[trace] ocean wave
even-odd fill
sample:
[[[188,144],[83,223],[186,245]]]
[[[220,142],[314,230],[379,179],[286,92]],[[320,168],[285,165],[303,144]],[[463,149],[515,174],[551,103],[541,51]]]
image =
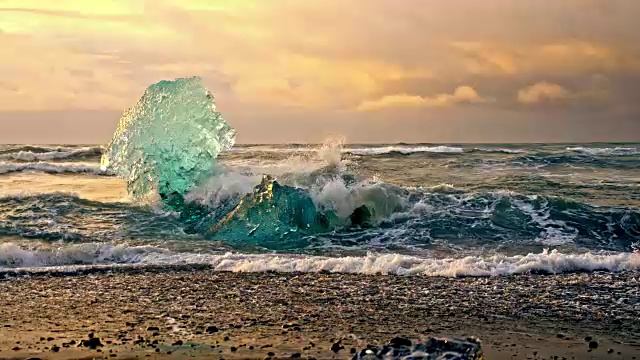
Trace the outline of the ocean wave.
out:
[[[25,147],[22,147],[14,149],[4,150],[0,155],[0,160],[25,162],[44,161],[78,159],[101,156],[102,152],[102,148],[99,146],[93,146],[91,147],[69,148],[61,147],[55,148],[33,147],[26,147],[30,150],[25,150]]]
[[[325,272],[361,274],[412,275],[450,277],[470,276],[474,277],[505,276],[517,274],[538,273],[554,274],[575,272],[640,270],[640,253],[597,253],[567,254],[555,250],[511,256],[499,254],[488,256],[471,256],[456,258],[428,258],[397,254],[376,254],[372,253],[362,256],[333,257],[289,254],[245,254],[228,252],[223,254],[179,253],[153,246],[131,246],[102,243],[80,244],[52,249],[29,250],[12,243],[0,244],[0,268],[8,269],[61,266],[130,264],[151,265],[172,265],[205,264],[219,271],[244,272],[295,272],[312,273]]]
[[[63,174],[67,173],[78,174],[89,174],[107,176],[111,176],[111,175],[102,170],[97,166],[79,165],[64,165],[45,163],[28,163],[26,164],[0,164],[0,174],[5,174],[29,171],[41,172],[51,174]]]
[[[76,149],[92,147],[93,146],[85,146],[63,145],[33,145],[25,144],[23,145],[0,145],[0,155],[5,154],[23,152],[41,153],[70,151]]]
[[[355,148],[345,148],[341,151],[355,155],[367,156],[368,155],[380,155],[396,153],[407,155],[417,153],[463,153],[464,149],[460,147],[444,146],[415,146],[411,147],[407,146],[388,146],[384,147],[377,147]]]
[[[640,212],[629,207],[595,206],[563,198],[528,195],[505,191],[471,192],[445,185],[421,189],[409,189],[373,181],[353,182],[337,177],[322,183],[314,182],[304,189],[287,190],[274,199],[265,197],[263,202],[253,202],[255,178],[236,174],[216,178],[205,186],[189,193],[186,198],[189,204],[185,210],[170,217],[149,207],[126,203],[105,203],[87,200],[65,193],[21,195],[0,197],[0,235],[50,241],[87,242],[96,239],[151,239],[162,238],[219,241],[229,248],[263,250],[293,250],[306,253],[327,254],[335,250],[362,253],[366,251],[417,251],[472,252],[476,249],[518,249],[550,246],[583,250],[631,251],[639,247],[640,225]],[[296,221],[303,208],[312,213],[314,222],[326,215],[331,223],[317,222],[325,227],[310,232],[306,222],[297,229]],[[239,216],[231,228],[225,214],[238,212],[247,210],[247,216]],[[364,221],[352,218],[364,205],[368,213]],[[224,225],[232,232],[209,232]]]
[[[568,151],[572,151],[590,155],[609,155],[628,156],[633,155],[640,154],[640,149],[636,148],[625,147],[605,148],[600,148],[578,147],[567,147],[566,150]]]
[[[518,154],[526,152],[526,151],[522,149],[518,149],[498,148],[475,148],[470,152],[477,152],[475,151],[482,152],[495,153],[514,154]]]
[[[424,152],[435,153],[463,153],[464,149],[460,147],[444,146],[411,146],[399,145],[364,147],[344,147],[344,144],[339,144],[339,151],[342,153],[364,156],[373,155],[396,154],[405,154],[405,155]],[[284,153],[317,153],[322,151],[326,147],[326,143],[320,147],[315,146],[279,147],[236,147],[230,150],[231,152],[242,153],[267,152]]]

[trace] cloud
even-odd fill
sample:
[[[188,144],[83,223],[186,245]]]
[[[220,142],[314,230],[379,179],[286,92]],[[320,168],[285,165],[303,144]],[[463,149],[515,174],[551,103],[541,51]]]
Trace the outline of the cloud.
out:
[[[608,73],[629,71],[640,72],[640,54],[627,49],[614,47],[609,44],[605,44],[594,42],[572,40],[570,41],[555,41],[531,44],[514,45],[486,42],[451,42],[451,47],[463,56],[462,61],[463,66],[468,73],[477,75],[494,76],[506,76],[533,74],[558,75],[573,75],[588,74],[596,72]]]
[[[597,11],[575,12],[585,0],[569,0],[550,4],[532,0],[509,2],[494,0],[471,2],[464,0],[434,1],[427,8],[418,0],[381,0],[364,4],[357,0],[297,1],[157,0],[96,0],[89,3],[75,0],[0,0],[0,31],[21,38],[16,42],[0,36],[1,76],[6,85],[1,91],[0,110],[65,109],[105,108],[118,109],[131,104],[148,84],[165,78],[202,75],[216,96],[221,93],[235,105],[316,111],[379,108],[451,108],[458,104],[494,102],[481,96],[471,87],[462,87],[451,93],[443,93],[443,89],[452,89],[458,84],[472,84],[504,102],[512,102],[521,84],[540,79],[561,83],[573,89],[582,89],[581,79],[597,74],[640,74],[640,51],[637,32],[626,19],[639,2],[612,5],[606,18]],[[567,16],[579,16],[568,26]],[[622,77],[612,75],[613,82]],[[463,20],[468,26],[458,26]]]
[[[519,90],[517,97],[519,103],[529,105],[537,104],[547,102],[554,102],[567,100],[575,97],[572,93],[560,85],[546,82],[540,82]]]
[[[423,97],[415,95],[402,94],[388,95],[375,100],[366,100],[360,103],[356,109],[359,111],[371,111],[389,108],[441,108],[448,107],[459,104],[475,104],[493,102],[494,99],[484,98],[479,95],[476,90],[469,86],[458,86],[451,95],[446,93],[428,97]]]
[[[604,77],[600,75],[595,75],[581,87],[570,89],[559,84],[542,81],[528,86],[521,89],[517,92],[517,100],[519,104],[527,106],[562,105],[576,105],[583,108],[601,108],[604,106],[611,105],[612,95],[608,80]]]

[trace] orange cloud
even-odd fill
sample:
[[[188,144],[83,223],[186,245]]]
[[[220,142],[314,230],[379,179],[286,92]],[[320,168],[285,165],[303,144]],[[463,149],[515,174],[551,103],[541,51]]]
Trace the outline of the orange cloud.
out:
[[[491,75],[546,74],[557,74],[566,75],[587,74],[593,72],[640,71],[640,55],[602,44],[579,41],[568,41],[526,45],[517,45],[511,46],[499,43],[479,42],[451,42],[452,48],[460,52],[464,57],[462,61],[464,67],[470,74]]]
[[[546,102],[571,99],[574,95],[569,91],[560,85],[546,82],[540,82],[519,90],[517,98],[520,103],[527,105],[531,105]]]
[[[460,86],[454,90],[453,94],[440,94],[430,97],[423,97],[415,95],[402,94],[388,95],[376,100],[366,100],[360,103],[356,109],[359,111],[371,111],[389,108],[437,108],[448,107],[459,104],[473,104],[493,102],[493,99],[484,98],[479,95],[476,90],[468,86]]]

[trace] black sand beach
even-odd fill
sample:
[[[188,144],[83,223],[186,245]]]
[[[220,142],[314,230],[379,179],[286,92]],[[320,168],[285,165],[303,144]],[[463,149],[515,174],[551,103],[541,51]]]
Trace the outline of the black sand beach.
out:
[[[640,358],[640,272],[613,273],[599,272],[556,275],[528,275],[488,278],[448,278],[413,276],[374,276],[339,274],[231,273],[213,271],[205,266],[93,268],[77,272],[2,271],[0,288],[0,358],[153,358],[180,357],[247,359],[282,358],[348,359],[354,349],[363,349],[367,344],[382,345],[397,335],[417,341],[431,336],[465,337],[472,336],[481,338],[486,359],[631,359]]]

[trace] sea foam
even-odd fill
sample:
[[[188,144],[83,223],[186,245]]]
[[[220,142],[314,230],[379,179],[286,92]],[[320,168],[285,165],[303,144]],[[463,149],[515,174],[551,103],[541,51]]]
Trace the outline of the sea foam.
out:
[[[323,272],[364,274],[440,276],[444,277],[477,276],[503,276],[530,273],[548,273],[552,274],[576,272],[640,270],[640,253],[598,253],[566,254],[555,250],[511,256],[499,254],[487,256],[470,256],[455,258],[433,258],[412,256],[397,254],[376,254],[372,253],[362,256],[332,257],[289,254],[242,254],[229,252],[224,254],[180,253],[153,246],[131,246],[100,243],[77,244],[51,249],[29,250],[13,243],[0,244],[0,268],[9,269],[39,267],[133,264],[144,265],[177,265],[200,264],[207,265],[218,271],[245,272],[295,272],[312,273]]]

